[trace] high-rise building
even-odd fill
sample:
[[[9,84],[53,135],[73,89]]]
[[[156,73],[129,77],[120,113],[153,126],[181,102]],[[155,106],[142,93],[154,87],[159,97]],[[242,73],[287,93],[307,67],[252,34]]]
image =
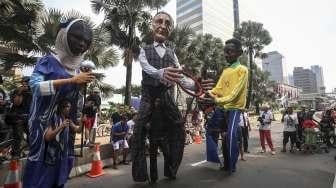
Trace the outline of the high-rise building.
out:
[[[302,88],[303,93],[316,93],[318,92],[317,87],[316,77],[315,73],[311,70],[309,69],[305,69],[302,67],[294,67],[293,75],[294,81],[294,85],[298,87]]]
[[[289,74],[288,77],[288,84],[292,86],[294,86],[294,79],[292,74]]]
[[[288,84],[288,80],[287,67],[285,61],[285,59],[283,55],[276,51],[271,52],[267,53],[266,57],[262,59],[262,70],[270,73],[270,75],[269,79],[278,83],[283,83]]]
[[[204,34],[208,33],[225,41],[231,38],[233,34],[234,28],[234,5],[233,0],[176,0],[176,11],[177,21],[176,21],[178,25],[187,25],[198,34]],[[239,15],[238,8],[238,1],[236,1],[235,8],[236,14]],[[236,20],[239,22],[239,17],[236,17]]]
[[[317,65],[313,65],[312,67],[311,65],[311,70],[315,73],[316,77],[317,88],[318,92],[323,93],[325,90],[324,81],[323,70],[321,66]]]

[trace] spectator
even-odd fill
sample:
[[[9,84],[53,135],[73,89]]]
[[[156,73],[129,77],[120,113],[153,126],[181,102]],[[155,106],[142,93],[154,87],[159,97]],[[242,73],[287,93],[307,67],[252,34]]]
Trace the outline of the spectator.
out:
[[[96,86],[87,98],[87,101],[93,101],[93,106],[95,113],[94,118],[93,125],[90,132],[90,139],[91,143],[95,143],[96,133],[96,131],[98,127],[99,122],[99,118],[101,102],[101,98],[99,94],[100,93],[100,89],[97,87]]]
[[[7,127],[6,123],[5,122],[5,116],[7,109],[7,103],[6,98],[7,96],[5,91],[1,88],[0,89],[0,130],[6,129]],[[2,139],[6,137],[6,133],[4,133],[0,132],[0,141],[5,141]],[[0,82],[1,82],[0,84],[2,84],[2,77],[0,77],[1,78]]]
[[[288,107],[287,109],[287,113],[284,116],[282,120],[284,126],[283,133],[283,147],[281,151],[282,152],[286,152],[286,146],[290,138],[290,144],[291,142],[290,148],[290,152],[293,153],[294,151],[294,145],[296,142],[296,134],[298,123],[299,125],[297,114],[293,113],[293,109],[292,107]]]
[[[261,153],[266,153],[265,140],[266,138],[266,141],[271,150],[271,154],[274,155],[275,155],[275,151],[273,145],[271,137],[271,123],[273,119],[273,115],[271,111],[268,106],[263,106],[262,109],[261,113],[258,119],[259,123],[260,123],[259,125],[260,141],[262,149]]]
[[[87,98],[88,102],[89,100],[92,101],[93,101],[95,106],[99,109],[100,109],[101,104],[100,89],[98,87],[94,87],[92,91]]]
[[[27,131],[28,125],[27,126],[28,120],[27,108],[23,102],[24,98],[23,99],[23,94],[20,90],[16,89],[12,94],[11,99],[12,104],[9,110],[6,115],[5,122],[6,120],[7,125],[11,127],[13,131],[13,139],[15,140],[13,146],[12,154],[13,158],[17,159],[20,158],[21,151],[21,147],[25,132],[27,136],[28,134],[28,129]]]
[[[122,107],[120,106],[119,105],[118,110],[116,110],[116,111],[112,113],[111,118],[113,125],[114,125],[122,120],[121,119],[120,113],[122,113]]]
[[[135,111],[131,116],[130,120],[128,122],[127,120],[127,125],[129,129],[128,132],[128,137],[127,139],[129,142],[133,134],[134,129],[135,121],[137,118],[137,114]]]
[[[94,101],[87,101],[83,109],[83,118],[85,129],[85,144],[88,145],[90,143],[92,143],[90,137],[93,125],[94,125],[96,114],[96,109],[94,107]]]
[[[303,122],[308,118],[308,114],[306,110],[306,107],[305,106],[301,106],[301,111],[297,113],[298,123],[299,123],[297,129],[298,129],[297,131],[298,135],[296,144],[297,148],[299,148],[300,151],[301,149],[301,144],[303,141]]]
[[[112,127],[111,132],[111,140],[113,147],[114,150],[113,155],[113,168],[116,169],[117,169],[117,162],[119,157],[120,151],[120,149],[122,149],[123,155],[123,159],[122,163],[126,165],[128,165],[128,163],[126,160],[127,155],[129,146],[127,140],[127,136],[129,129],[129,128],[126,122],[127,120],[126,116],[122,115],[124,116],[121,116],[121,121],[117,123]]]
[[[240,148],[241,160],[245,161],[244,157],[243,156],[244,153],[249,153],[248,147],[249,131],[251,131],[250,123],[249,120],[248,115],[245,109],[243,109],[242,111],[241,109],[240,119],[240,123],[239,121],[240,128],[239,126],[241,133],[240,143]]]
[[[315,128],[319,128],[318,127],[314,121],[312,120],[313,118],[313,114],[309,115],[308,114],[308,119],[307,119],[303,122],[303,126],[305,137],[305,145],[304,151],[305,153],[308,152],[312,153],[313,152],[313,148],[316,143],[317,136],[315,130]]]

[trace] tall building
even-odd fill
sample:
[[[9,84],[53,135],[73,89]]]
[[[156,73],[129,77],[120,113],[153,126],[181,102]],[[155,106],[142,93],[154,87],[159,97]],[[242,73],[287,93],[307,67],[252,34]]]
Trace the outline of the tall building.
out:
[[[233,34],[234,28],[234,5],[233,0],[176,0],[176,11],[177,21],[176,21],[178,25],[189,25],[191,29],[195,31],[196,34],[204,34],[208,33],[225,41],[231,38]],[[237,15],[239,14],[238,9],[238,0],[235,5],[236,5],[237,9],[235,9]]]
[[[289,74],[288,77],[288,84],[292,86],[294,86],[294,79],[292,74]]]
[[[274,52],[269,52],[266,57],[262,59],[262,70],[270,73],[270,75],[269,79],[278,83],[283,83],[288,84],[288,78],[287,67],[285,61],[285,59],[283,55],[276,51],[272,51]]]
[[[317,89],[319,93],[323,93],[325,89],[324,82],[323,70],[321,66],[317,65],[313,65],[312,67],[311,65],[311,70],[315,73],[316,77]]]
[[[294,81],[294,85],[298,87],[302,88],[303,93],[316,93],[318,92],[317,87],[316,77],[315,73],[311,70],[309,69],[305,69],[302,67],[294,67],[293,75]]]

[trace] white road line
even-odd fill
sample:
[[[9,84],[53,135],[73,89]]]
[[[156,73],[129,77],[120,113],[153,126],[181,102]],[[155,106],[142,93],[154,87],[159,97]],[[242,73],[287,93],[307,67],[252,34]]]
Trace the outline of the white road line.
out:
[[[208,161],[205,160],[201,161],[194,163],[191,164],[192,167],[198,166],[207,162]],[[222,153],[221,155],[218,156],[221,157],[222,157]]]

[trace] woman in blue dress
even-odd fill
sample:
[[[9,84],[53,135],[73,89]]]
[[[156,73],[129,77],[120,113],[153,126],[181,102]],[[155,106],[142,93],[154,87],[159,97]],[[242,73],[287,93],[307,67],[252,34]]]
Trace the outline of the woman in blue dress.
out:
[[[82,19],[76,19],[63,24],[57,35],[55,46],[55,53],[42,57],[36,65],[31,77],[30,83],[33,93],[29,119],[29,134],[28,136],[30,149],[23,176],[23,188],[59,188],[64,187],[74,162],[74,137],[76,129],[70,126],[61,126],[59,119],[55,118],[56,112],[61,98],[67,98],[71,101],[69,112],[68,121],[73,122],[74,126],[79,125],[80,113],[78,106],[80,98],[79,92],[80,86],[91,81],[95,78],[92,73],[79,72],[79,65],[82,60],[83,53],[88,50],[92,40],[92,30]],[[59,125],[61,127],[57,135],[57,139],[50,135],[50,130],[55,130]]]

